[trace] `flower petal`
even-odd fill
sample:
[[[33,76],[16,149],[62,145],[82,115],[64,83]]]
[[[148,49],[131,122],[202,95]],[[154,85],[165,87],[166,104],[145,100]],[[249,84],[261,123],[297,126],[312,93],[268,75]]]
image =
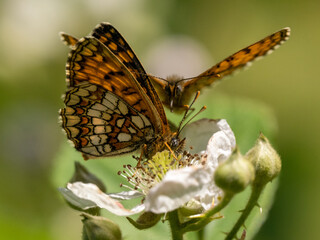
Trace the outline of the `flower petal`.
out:
[[[112,198],[108,195],[102,192],[96,185],[89,183],[76,182],[74,183],[68,183],[67,188],[69,190],[77,197],[81,199],[85,199],[95,203],[95,205],[101,208],[103,208],[109,211],[114,214],[121,216],[127,216],[135,214],[143,211],[144,209],[144,205],[138,205],[132,209],[125,209],[120,202],[117,201]]]
[[[235,137],[230,127],[226,121],[226,120],[222,119],[216,122],[216,127],[219,129],[212,136],[209,140],[206,152],[208,156],[207,159],[207,165],[213,170],[217,167],[220,162],[225,160],[229,158],[231,156],[232,152],[236,145]]]
[[[200,199],[199,200],[202,206],[205,210],[207,210],[213,206],[219,203],[223,195],[223,191],[214,184],[214,182],[212,182],[212,184],[207,188],[203,191],[196,197]]]
[[[72,204],[71,205],[81,209],[84,210],[91,208],[93,208],[97,206],[95,203],[89,200],[80,198],[74,194],[73,193],[73,192],[68,189],[64,188],[60,188],[58,189],[68,203]]]
[[[233,133],[230,127],[227,122],[223,119],[219,120],[209,119],[204,118],[188,124],[182,132],[181,136],[186,138],[186,147],[192,146],[193,149],[189,152],[194,153],[198,153],[206,149],[209,140],[214,134],[218,132],[223,131],[230,140],[235,147],[235,138]]]
[[[125,191],[117,193],[112,193],[108,194],[108,196],[114,199],[121,200],[128,200],[141,197],[144,197],[144,194],[140,193],[142,192],[136,191]]]
[[[177,170],[173,170],[168,172],[160,183],[151,188],[149,192],[146,197],[145,202],[146,211],[150,211],[154,213],[163,213],[171,211],[178,208],[190,200],[195,196],[201,192],[212,180],[212,176],[202,167],[188,167]]]

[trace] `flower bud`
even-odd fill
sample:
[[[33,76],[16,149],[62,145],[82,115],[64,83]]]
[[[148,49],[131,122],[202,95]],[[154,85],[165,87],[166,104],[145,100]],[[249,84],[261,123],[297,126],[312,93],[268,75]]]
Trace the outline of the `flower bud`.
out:
[[[83,234],[82,239],[85,240],[118,240],[122,239],[122,235],[119,226],[107,218],[94,216],[84,213],[81,215],[85,218],[82,219],[83,225]]]
[[[242,191],[250,184],[254,177],[254,169],[251,163],[244,157],[241,154],[236,148],[228,160],[219,165],[215,172],[214,177],[215,182],[218,187],[225,191],[223,192],[234,194]]]
[[[78,162],[75,162],[75,171],[72,177],[69,182],[71,183],[78,182],[88,183],[92,183],[99,187],[99,188],[102,192],[106,192],[106,188],[102,181],[97,177],[91,173],[82,165]]]
[[[255,179],[253,182],[254,185],[259,186],[263,186],[276,177],[280,173],[281,167],[281,159],[277,153],[271,145],[266,137],[261,133],[255,145],[255,146],[246,153],[246,157],[253,165],[255,169]]]
[[[135,221],[131,218],[127,217],[128,221],[134,226],[138,229],[146,229],[154,226],[160,219],[162,215],[151,213],[153,212],[144,212],[144,213],[140,215],[138,219]]]

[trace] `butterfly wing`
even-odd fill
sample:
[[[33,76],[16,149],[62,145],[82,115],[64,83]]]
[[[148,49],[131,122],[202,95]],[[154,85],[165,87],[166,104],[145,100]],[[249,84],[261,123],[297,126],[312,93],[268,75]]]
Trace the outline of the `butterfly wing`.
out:
[[[132,74],[106,46],[96,39],[92,37],[87,37],[79,40],[74,50],[71,51],[66,67],[68,90],[65,97],[66,108],[61,110],[62,125],[67,134],[68,138],[73,142],[76,148],[83,153],[85,158],[89,158],[110,156],[133,151],[138,148],[143,144],[153,139],[156,135],[165,131],[163,123],[156,108],[146,94]]]
[[[118,155],[124,153],[131,152],[137,149],[143,144],[152,139],[155,133],[152,125],[149,119],[139,112],[131,107],[122,99],[98,85],[92,84],[85,84],[80,86],[71,88],[66,94],[65,101],[66,106],[60,113],[62,120],[62,125],[69,139],[73,142],[76,149],[83,153],[85,159]]]
[[[192,79],[179,82],[183,88],[183,92],[181,100],[182,105],[190,103],[190,99],[194,94],[195,92],[201,90],[203,87],[208,86],[215,82],[239,69],[249,65],[253,61],[265,55],[270,53],[288,39],[290,35],[290,28],[285,28],[251,45],[243,49],[228,57],[211,68],[207,70],[198,76]]]
[[[127,68],[132,74],[147,94],[147,95],[155,106],[158,111],[161,118],[162,118],[165,125],[168,126],[167,119],[161,101],[150,80],[142,65],[136,56],[134,52],[121,34],[109,23],[100,23],[96,27],[91,34],[94,37],[104,44]]]
[[[155,106],[163,122],[165,128],[169,129],[169,125],[160,99],[142,65],[129,45],[119,32],[109,23],[99,23],[92,32],[91,35],[102,43],[123,63],[139,83]],[[60,33],[61,39],[65,44],[71,48],[75,46],[78,40],[74,37],[70,35],[64,33]]]
[[[149,79],[152,81],[153,85],[155,88],[158,95],[162,101],[165,105],[169,106],[171,104],[169,104],[172,94],[174,94],[174,87],[176,84],[176,82],[172,82],[167,79],[163,79],[153,76],[149,75]]]
[[[65,45],[70,47],[71,48],[73,47],[77,44],[78,40],[78,39],[74,37],[63,32],[60,32],[59,34],[62,41]]]

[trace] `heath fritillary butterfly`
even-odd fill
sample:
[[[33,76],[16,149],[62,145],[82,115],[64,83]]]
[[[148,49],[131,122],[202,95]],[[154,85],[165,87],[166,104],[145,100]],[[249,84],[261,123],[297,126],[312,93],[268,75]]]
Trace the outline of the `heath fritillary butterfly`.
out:
[[[93,30],[92,34],[79,40],[69,35],[61,33],[63,41],[72,47],[66,66],[67,91],[64,98],[65,108],[61,109],[60,114],[62,122],[62,126],[68,137],[74,144],[76,149],[82,153],[85,159],[118,155],[134,151],[140,148],[147,159],[157,152],[168,148],[178,151],[183,145],[184,140],[180,141],[177,133],[171,131],[161,102],[148,76],[133,51],[116,29],[108,23],[101,23]]]

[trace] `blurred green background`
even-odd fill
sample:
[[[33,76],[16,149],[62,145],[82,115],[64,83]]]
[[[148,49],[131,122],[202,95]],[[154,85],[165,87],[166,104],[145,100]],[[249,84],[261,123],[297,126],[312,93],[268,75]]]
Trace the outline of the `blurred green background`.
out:
[[[187,77],[195,76],[229,55],[284,27],[292,27],[291,39],[271,55],[256,63],[248,70],[224,81],[214,88],[206,91],[203,100],[209,109],[212,94],[222,95],[230,99],[247,99],[267,105],[273,111],[278,123],[276,137],[271,140],[283,159],[283,165],[278,192],[270,216],[254,239],[318,239],[320,235],[319,221],[320,213],[319,169],[320,121],[319,90],[320,18],[320,2],[312,0],[243,1],[177,0],[149,1],[145,0],[73,0],[69,1],[55,0],[1,0],[0,5],[0,62],[0,130],[1,134],[0,155],[0,239],[80,239],[81,222],[77,213],[68,208],[56,190],[58,186],[51,179],[56,166],[53,160],[66,141],[58,123],[58,109],[64,105],[60,97],[65,92],[65,66],[68,50],[60,41],[57,32],[64,31],[78,37],[86,36],[99,22],[110,21],[124,36],[135,51],[148,72],[163,77],[177,72]],[[174,53],[181,38],[190,48],[190,54],[172,62],[182,52]],[[164,70],[166,63],[164,59],[171,59],[170,69]],[[65,182],[71,177],[66,174]],[[71,161],[81,159],[65,159]]]

